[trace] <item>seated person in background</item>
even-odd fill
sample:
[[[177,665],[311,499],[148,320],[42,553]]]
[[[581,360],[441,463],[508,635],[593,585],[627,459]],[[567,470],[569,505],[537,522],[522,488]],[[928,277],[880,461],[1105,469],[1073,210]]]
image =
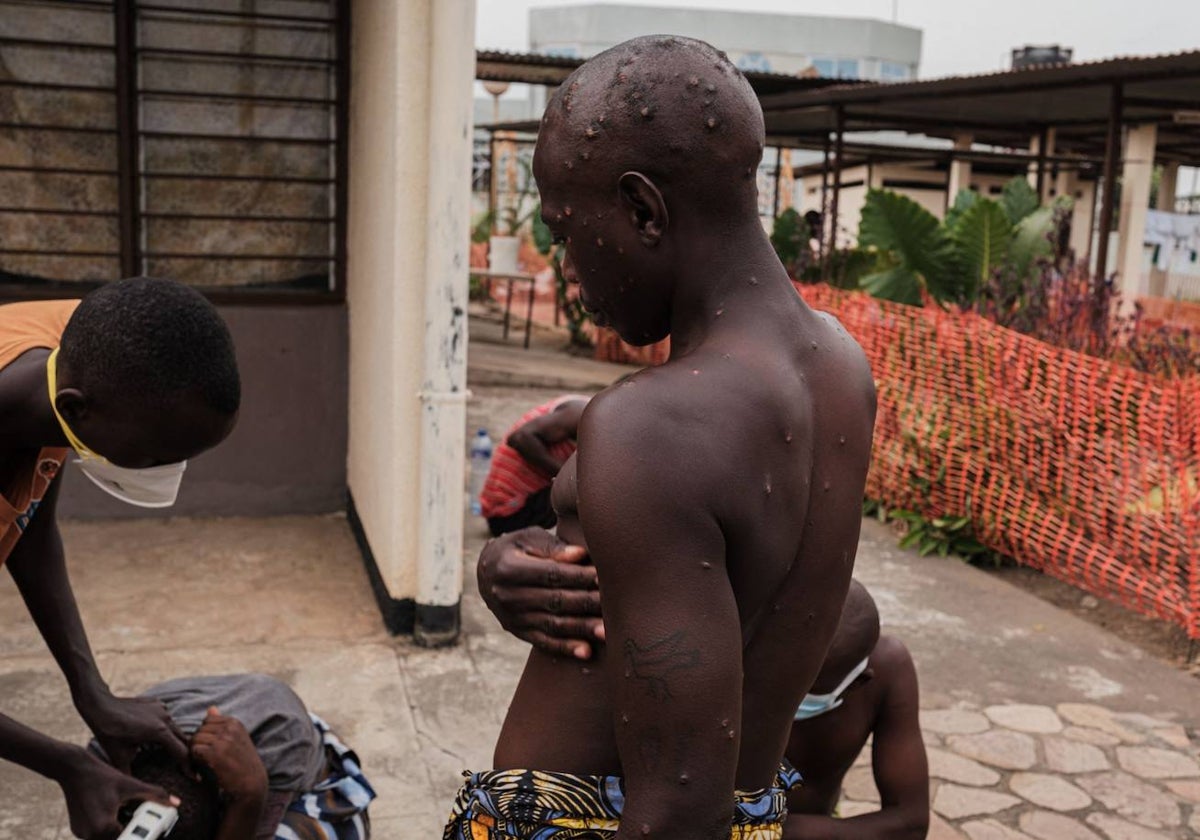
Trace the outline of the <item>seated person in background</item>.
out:
[[[296,694],[284,683],[259,673],[177,679],[150,688],[143,697],[163,703],[178,729],[190,738],[190,755],[198,776],[188,775],[162,750],[143,750],[133,759],[132,772],[137,779],[158,786],[180,799],[179,820],[170,840],[366,840],[369,836],[368,805],[375,795],[361,771],[357,757],[337,739],[326,724],[308,710]],[[88,749],[106,759],[100,744],[93,741]]]
[[[922,840],[927,834],[929,819],[929,785],[926,755],[918,719],[919,701],[917,675],[908,650],[898,639],[880,634],[879,615],[871,595],[857,580],[851,585],[836,634],[817,679],[797,711],[785,756],[802,776],[803,784],[790,791],[784,840]],[[872,734],[872,768],[881,800],[881,810],[845,819],[833,819],[844,777]]]
[[[575,449],[579,423],[589,398],[576,395],[565,395],[538,406],[520,418],[494,453],[491,467],[480,498],[482,510],[492,534],[496,536],[530,526],[555,527],[556,516],[550,502],[550,492],[554,478]]]

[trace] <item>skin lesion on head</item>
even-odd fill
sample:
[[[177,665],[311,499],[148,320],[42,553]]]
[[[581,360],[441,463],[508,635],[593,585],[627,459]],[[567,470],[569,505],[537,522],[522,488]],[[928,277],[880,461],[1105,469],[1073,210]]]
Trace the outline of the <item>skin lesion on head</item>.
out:
[[[626,678],[636,679],[644,685],[647,695],[658,700],[670,700],[673,696],[673,684],[679,673],[700,666],[701,654],[699,648],[691,645],[686,632],[681,630],[661,639],[644,644],[632,639],[626,640],[624,648]]]

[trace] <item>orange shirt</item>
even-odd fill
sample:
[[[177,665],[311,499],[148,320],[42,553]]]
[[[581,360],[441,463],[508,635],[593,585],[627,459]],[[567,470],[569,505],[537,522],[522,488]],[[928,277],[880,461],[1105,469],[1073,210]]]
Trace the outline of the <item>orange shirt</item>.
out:
[[[551,485],[553,479],[533,467],[506,441],[512,433],[534,419],[551,413],[564,403],[588,398],[575,395],[565,395],[538,406],[528,412],[518,420],[495,449],[489,473],[480,496],[482,512],[486,518],[511,516],[522,508],[530,496]],[[550,452],[557,458],[565,461],[576,450],[576,441],[565,440],[549,447]]]
[[[42,448],[37,455],[17,464],[14,473],[0,477],[0,566],[4,563],[28,525],[70,451],[65,448]],[[27,351],[39,348],[53,349],[58,346],[63,332],[79,301],[63,301],[33,302],[0,305],[0,371]]]

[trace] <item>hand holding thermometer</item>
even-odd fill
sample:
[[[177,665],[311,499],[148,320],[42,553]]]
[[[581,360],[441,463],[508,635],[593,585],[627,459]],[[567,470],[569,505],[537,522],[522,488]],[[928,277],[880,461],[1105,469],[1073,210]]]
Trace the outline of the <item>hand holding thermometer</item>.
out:
[[[178,813],[175,808],[151,802],[144,802],[136,810],[118,840],[158,840],[168,836],[175,826],[178,818]]]

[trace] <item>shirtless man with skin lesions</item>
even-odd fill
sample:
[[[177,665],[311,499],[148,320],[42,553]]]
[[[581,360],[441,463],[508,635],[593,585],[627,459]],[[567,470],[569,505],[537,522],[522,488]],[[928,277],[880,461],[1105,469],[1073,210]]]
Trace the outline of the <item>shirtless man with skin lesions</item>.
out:
[[[446,838],[598,837],[711,839],[781,837],[787,782],[779,771],[796,707],[816,678],[837,625],[853,569],[874,418],[874,386],[862,351],[834,319],[810,310],[796,293],[759,223],[755,177],[765,141],[761,109],[747,81],[722,53],[699,41],[655,35],[627,42],[588,61],[567,80],[548,104],[534,160],[545,222],[566,248],[568,274],[576,276],[584,305],[628,342],[644,345],[672,336],[671,359],[602,393],[589,404],[579,430],[579,451],[558,476],[553,494],[561,538],[585,549],[598,575],[605,631],[568,657],[532,650],[495,750],[495,770],[471,776],[458,797]]]

